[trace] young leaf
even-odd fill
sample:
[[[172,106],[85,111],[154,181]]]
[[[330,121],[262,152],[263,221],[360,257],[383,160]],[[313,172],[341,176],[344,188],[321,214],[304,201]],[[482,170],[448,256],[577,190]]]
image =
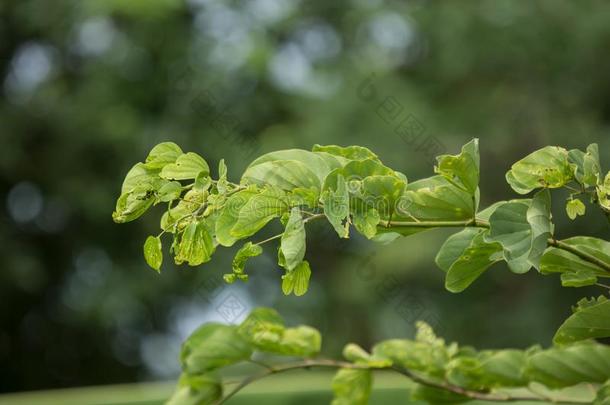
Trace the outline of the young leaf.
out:
[[[137,189],[141,189],[154,190],[154,184],[159,180],[158,173],[160,171],[149,168],[144,163],[136,163],[128,172],[123,182],[121,189],[121,193],[122,195],[130,193]]]
[[[486,271],[493,264],[501,260],[502,245],[498,243],[487,243],[484,236],[485,230],[475,235],[468,247],[464,250],[460,256],[451,266],[447,272],[445,286],[448,291],[455,292],[460,292],[464,290]]]
[[[554,338],[554,342],[558,344],[565,344],[587,339],[610,337],[610,301],[601,295],[596,301],[590,301],[584,300],[580,302],[574,314],[567,319],[557,331]],[[608,369],[610,374],[610,361]],[[609,374],[606,378],[610,378]]]
[[[592,144],[587,147],[586,153],[576,149],[569,151],[569,161],[576,166],[575,177],[577,181],[586,187],[596,186],[598,184],[601,173],[601,167],[599,157],[599,149],[597,144]]]
[[[531,154],[512,165],[511,170],[507,173],[506,178],[509,183],[517,193],[526,194],[537,188],[558,188],[563,186],[573,179],[574,175],[574,171],[568,159],[568,151],[563,148],[552,146],[547,146]]]
[[[240,211],[244,206],[253,196],[257,194],[257,191],[252,189],[245,189],[247,190],[242,190],[230,196],[226,201],[217,219],[215,226],[215,231],[217,240],[220,245],[228,247],[232,246],[239,239],[231,234],[231,230],[236,224],[238,220]]]
[[[377,226],[380,221],[380,215],[378,211],[374,208],[370,208],[364,212],[362,210],[358,210],[352,213],[352,218],[354,226],[358,232],[359,232],[367,238],[371,239],[376,236],[377,232]]]
[[[351,160],[363,160],[368,159],[379,160],[378,156],[366,147],[358,146],[353,146],[343,147],[335,145],[321,145],[317,144],[313,146],[313,152],[324,152],[329,154],[339,156]]]
[[[215,403],[223,396],[223,390],[220,378],[212,374],[194,375],[183,373],[179,380],[177,389],[165,405],[206,405]]]
[[[270,185],[287,191],[298,187],[305,188],[313,187],[317,189],[321,189],[321,181],[317,174],[308,166],[302,162],[294,160],[278,160],[274,161],[266,161],[249,167],[244,173],[242,177],[242,184]]]
[[[381,217],[388,218],[393,218],[397,202],[404,193],[407,185],[405,181],[394,176],[384,175],[374,175],[366,177],[362,181],[362,198],[367,205],[377,210]]]
[[[301,296],[305,294],[308,289],[311,272],[309,264],[307,261],[303,261],[295,267],[292,271],[288,271],[285,275],[282,276],[282,290],[285,295],[289,295],[294,292],[295,296]]]
[[[152,236],[149,236],[146,240],[144,246],[144,256],[147,263],[150,267],[159,272],[163,261],[162,244],[160,238]]]
[[[181,195],[183,190],[182,186],[179,182],[175,181],[171,181],[164,184],[159,190],[157,194],[157,202],[169,202],[178,199]]]
[[[133,221],[143,215],[154,203],[154,195],[148,186],[144,185],[145,186],[138,186],[127,193],[121,195],[117,201],[115,210],[112,215],[114,222],[119,223],[125,223]]]
[[[334,394],[334,398],[331,405],[368,405],[372,386],[372,375],[370,370],[358,369],[344,369],[338,371],[332,382],[332,389]]]
[[[531,264],[528,260],[532,245],[532,230],[527,218],[529,206],[528,202],[524,201],[515,201],[506,203],[496,209],[490,218],[490,231],[487,238],[488,242],[498,242],[503,246],[505,258],[512,272],[519,273],[525,273],[531,268]]]
[[[321,199],[324,206],[324,214],[337,233],[342,238],[349,238],[349,224],[348,220],[349,210],[349,195],[345,179],[341,176],[338,176],[336,184],[336,189],[332,190],[328,190],[323,193]]]
[[[594,271],[588,270],[582,270],[578,271],[574,271],[566,272],[561,274],[561,282],[562,286],[567,287],[583,287],[592,285],[596,284],[598,280],[597,275]]]
[[[304,224],[301,212],[299,208],[295,207],[292,208],[290,216],[284,232],[281,239],[281,247],[285,262],[285,268],[290,271],[291,271],[303,261],[306,249],[306,236]]]
[[[169,164],[175,163],[178,157],[183,154],[182,150],[179,146],[172,142],[164,142],[157,145],[152,149],[147,157],[145,167],[152,169],[161,169],[165,166]]]
[[[238,334],[236,326],[232,326],[213,323],[208,323],[199,328],[187,339],[183,345],[180,356],[184,371],[193,374],[199,374],[208,372],[249,359],[252,354],[252,349],[249,343]]]
[[[585,215],[586,210],[585,206],[581,200],[577,198],[567,201],[566,206],[566,211],[568,216],[571,220],[575,220],[577,216],[581,216]]]
[[[610,212],[610,172],[604,178],[604,183],[598,185],[596,189],[597,198],[600,205],[606,212]]]
[[[478,188],[480,159],[479,154],[479,143],[478,139],[474,139],[462,147],[462,152],[458,155],[444,155],[437,157],[438,165],[436,168],[436,172],[452,182],[456,183],[468,192],[473,195]]]
[[[179,265],[186,262],[191,266],[197,266],[210,260],[215,248],[212,238],[204,222],[193,222],[187,226],[180,238],[175,253],[175,262]]]
[[[235,238],[241,239],[252,235],[261,229],[271,220],[280,216],[289,210],[288,199],[285,192],[275,187],[269,187],[264,189],[259,193],[252,196],[247,201],[240,210],[235,225],[231,228],[230,235]]]
[[[209,167],[206,161],[202,157],[197,154],[189,151],[188,153],[180,155],[177,159],[175,163],[169,164],[163,167],[159,177],[170,180],[195,180],[202,172],[204,177],[209,175]]]
[[[219,193],[221,194],[225,194],[227,190],[228,183],[227,178],[227,167],[225,163],[224,159],[220,159],[218,171],[219,173],[219,178],[217,184],[217,188]]]
[[[235,275],[244,275],[245,269],[245,264],[249,258],[259,256],[263,251],[262,247],[251,242],[246,242],[248,243],[244,244],[237,253],[232,262],[232,270]]]

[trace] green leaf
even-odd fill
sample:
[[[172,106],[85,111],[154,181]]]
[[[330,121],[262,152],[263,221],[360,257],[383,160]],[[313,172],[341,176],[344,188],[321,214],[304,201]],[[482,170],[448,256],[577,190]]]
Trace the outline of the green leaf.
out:
[[[144,256],[147,263],[150,267],[159,272],[163,261],[162,244],[160,238],[152,236],[149,236],[146,240],[144,246]]]
[[[598,279],[596,273],[590,270],[582,270],[580,271],[574,271],[566,272],[561,274],[561,280],[562,286],[567,287],[583,287],[597,284]]]
[[[244,173],[242,177],[242,184],[270,185],[288,191],[298,187],[303,188],[316,187],[314,188],[321,189],[321,183],[318,175],[304,163],[298,161],[288,160],[281,160],[279,161],[269,161],[249,167]]]
[[[386,175],[374,175],[366,177],[362,181],[362,194],[361,198],[368,206],[377,210],[381,217],[390,218],[394,216],[396,206],[398,201],[404,193],[407,185],[405,181],[394,176]]]
[[[567,319],[561,326],[556,333],[553,341],[558,344],[562,344],[571,343],[585,339],[610,337],[610,301],[602,296],[595,301],[581,301],[574,314]],[[610,356],[608,369],[610,373]],[[606,377],[610,378],[610,374]]]
[[[551,388],[558,388],[567,387],[582,383],[603,383],[610,378],[610,347],[587,342],[542,351],[534,354],[528,359],[525,374],[528,379],[539,382]]]
[[[599,204],[606,212],[610,212],[610,172],[608,172],[604,179],[604,182],[596,187],[596,192]]]
[[[196,179],[202,172],[204,177],[209,175],[209,167],[206,161],[202,157],[197,154],[189,151],[188,153],[180,155],[174,163],[164,166],[159,177],[170,180],[185,180]]]
[[[509,183],[517,193],[524,194],[528,193],[537,188],[558,188],[563,186],[573,179],[574,170],[568,159],[568,151],[563,148],[552,146],[547,146],[531,154],[512,165],[511,170],[507,173],[506,178]]]
[[[372,374],[369,370],[351,369],[344,368],[338,371],[332,382],[332,389],[334,394],[334,398],[331,405],[368,405],[372,386]]]
[[[608,272],[598,265],[585,260],[571,252],[555,247],[550,247],[545,252],[541,259],[540,268],[541,273],[545,274],[558,273],[583,272],[590,272],[603,277],[609,276]],[[589,237],[579,236],[560,241],[563,244],[567,245],[571,248],[581,251],[605,263],[610,263],[610,242],[600,239]]]
[[[568,216],[571,220],[575,220],[577,216],[581,216],[585,215],[586,211],[586,207],[580,199],[577,198],[567,201],[566,206],[566,211]]]
[[[290,356],[312,357],[319,353],[321,346],[321,337],[319,331],[307,326],[300,326],[293,328],[285,328],[283,320],[276,311],[268,308],[256,308],[238,328],[238,333],[258,350],[265,352]]]
[[[303,218],[300,209],[296,207],[292,208],[290,216],[284,232],[281,238],[281,248],[285,261],[285,268],[290,271],[292,270],[303,261],[306,249],[306,236]]]
[[[474,218],[475,207],[472,195],[450,183],[443,176],[434,176],[429,178],[424,179],[408,184],[405,196],[407,201],[404,206],[397,209],[397,214],[396,220],[405,221],[441,221],[462,221]]]
[[[524,201],[515,201],[513,202],[508,202],[497,208],[490,218],[490,231],[487,238],[488,242],[498,242],[504,247],[504,256],[511,270],[516,273],[525,273],[532,267],[528,260],[532,244],[532,232],[531,227],[527,219],[527,215],[529,208],[529,204]]]
[[[527,213],[527,220],[531,227],[531,247],[528,260],[535,268],[539,269],[541,258],[548,244],[548,240],[552,235],[554,231],[554,227],[551,221],[551,196],[549,190],[542,190],[535,194]]]
[[[478,139],[474,139],[462,147],[462,152],[458,155],[444,155],[437,157],[438,165],[436,168],[436,172],[452,182],[457,184],[468,192],[473,195],[478,188],[480,159],[479,154],[479,143]]]
[[[181,352],[181,361],[184,371],[191,374],[199,374],[211,371],[243,361],[248,360],[252,354],[252,349],[249,343],[238,334],[236,326],[225,325],[214,323],[208,323],[197,329],[184,343]]]
[[[309,264],[307,261],[301,261],[293,270],[289,271],[284,275],[282,277],[282,290],[285,295],[289,295],[293,293],[297,296],[301,296],[305,294],[308,289],[311,272]]]
[[[599,149],[597,144],[592,144],[587,147],[586,153],[576,149],[569,151],[569,161],[576,166],[575,177],[577,181],[586,187],[596,186],[599,181],[601,173],[601,167],[599,157]]]
[[[474,238],[482,232],[479,228],[470,227],[452,235],[447,239],[438,252],[435,261],[438,267],[445,272],[448,272],[452,264],[457,261],[471,244]]]
[[[533,200],[510,201],[499,206],[490,217],[490,230],[487,241],[500,243],[504,249],[504,257],[512,271],[519,274],[527,272],[533,266],[540,268],[540,260],[547,245],[547,241],[552,232],[552,228],[550,209],[550,196],[548,190],[543,190],[536,194]]]
[[[128,172],[123,182],[121,190],[122,195],[130,193],[137,189],[153,190],[155,183],[159,181],[158,172],[160,171],[149,168],[144,163],[136,163]]]
[[[342,177],[347,182],[356,181],[361,181],[370,176],[394,176],[404,181],[395,171],[385,166],[377,160],[369,159],[364,160],[354,160],[347,163],[344,167],[333,170],[327,175],[324,181],[323,190],[336,190],[338,186],[338,180]]]
[[[253,235],[266,225],[270,221],[289,211],[288,197],[282,190],[272,187],[267,187],[257,194],[248,199],[239,212],[238,218],[234,226],[231,228],[230,235],[236,238],[241,239]]]
[[[119,223],[126,223],[135,220],[144,214],[154,203],[154,195],[148,186],[145,185],[136,187],[129,192],[121,195],[117,201],[115,210],[112,215],[114,222]]]
[[[370,208],[365,212],[359,211],[352,212],[352,216],[353,224],[358,232],[359,232],[367,238],[372,239],[377,233],[377,226],[380,221],[380,215],[378,211],[374,208]]]
[[[324,214],[337,233],[342,238],[349,238],[349,224],[348,220],[349,212],[349,195],[345,179],[342,176],[338,176],[336,184],[336,188],[327,190],[322,195],[321,200],[324,207]]]
[[[501,260],[502,245],[498,243],[489,243],[485,241],[485,237],[486,231],[481,231],[473,237],[469,245],[463,251],[460,256],[451,266],[447,272],[445,282],[445,286],[448,291],[455,292],[460,292],[464,290],[486,271],[493,264]]]
[[[610,381],[609,381],[605,384],[599,389],[594,402],[593,405],[610,405]]]
[[[321,145],[317,144],[312,148],[313,152],[324,152],[333,155],[342,157],[351,160],[364,160],[368,159],[379,160],[378,156],[366,147],[358,146],[353,146],[343,147],[335,145]]]
[[[183,154],[182,150],[179,146],[172,142],[165,142],[157,145],[151,150],[146,160],[146,167],[152,169],[161,169],[165,166],[176,162],[177,158]]]
[[[230,196],[226,201],[217,219],[215,226],[215,231],[217,240],[220,245],[228,247],[232,246],[239,239],[231,234],[231,230],[236,224],[238,220],[240,211],[251,198],[258,193],[256,190],[251,189],[247,189],[238,192]]]
[[[176,390],[172,396],[165,405],[212,405],[222,398],[223,392],[222,385],[220,379],[216,376],[208,374],[200,375],[191,375],[183,373],[180,378]]]
[[[488,351],[484,351],[479,354],[479,358],[481,362],[481,368],[482,374],[481,381],[485,387],[515,387],[527,385],[527,380],[523,374],[523,370],[525,366],[527,358],[525,352],[518,350],[507,349],[509,350]]]
[[[223,194],[227,192],[228,185],[227,176],[227,167],[225,163],[224,159],[220,159],[218,171],[219,173],[219,178],[217,183],[217,187],[218,193]]]
[[[182,185],[178,182],[172,181],[164,184],[159,190],[157,194],[157,202],[169,202],[180,198],[183,190]]]
[[[232,262],[232,269],[234,273],[239,275],[244,274],[245,268],[246,263],[249,258],[258,256],[262,254],[263,250],[261,246],[253,244],[252,242],[248,242],[242,246],[237,253]]]
[[[367,366],[373,368],[384,368],[392,366],[392,361],[388,359],[382,358],[377,358],[366,352],[363,348],[356,344],[350,343],[344,347],[343,352],[343,356],[348,360],[354,363]]]
[[[193,222],[186,227],[177,244],[175,252],[175,262],[179,265],[185,262],[192,266],[197,266],[210,260],[215,248],[212,238],[204,222]]]

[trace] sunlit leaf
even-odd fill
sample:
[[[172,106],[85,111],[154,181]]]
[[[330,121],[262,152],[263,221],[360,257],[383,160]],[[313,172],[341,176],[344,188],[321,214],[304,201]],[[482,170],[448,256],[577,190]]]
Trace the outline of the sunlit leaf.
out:
[[[196,266],[204,263],[210,260],[215,248],[212,238],[204,222],[193,222],[186,227],[179,240],[175,253],[175,261],[178,265],[185,262],[192,266]]]
[[[170,180],[194,180],[201,174],[205,176],[209,175],[209,167],[206,161],[202,157],[197,154],[189,151],[188,153],[180,155],[177,159],[175,163],[169,164],[163,167],[160,174],[160,177]]]
[[[252,353],[252,349],[249,343],[238,334],[236,326],[225,325],[213,323],[208,323],[199,328],[189,336],[183,345],[180,356],[184,371],[193,374],[199,374],[211,371],[249,359]]]
[[[563,186],[573,179],[574,174],[574,170],[568,159],[568,151],[563,148],[552,146],[548,146],[534,152],[512,165],[511,170],[507,173],[506,178],[515,191],[521,194],[525,194],[537,188],[558,188]]]
[[[478,187],[479,179],[479,169],[480,163],[478,139],[474,139],[462,147],[460,155],[444,155],[437,157],[438,164],[436,169],[437,173],[441,175],[450,181],[462,187],[471,194],[474,194]]]
[[[566,212],[569,218],[573,220],[578,216],[583,216],[586,212],[586,207],[580,199],[576,198],[567,201],[566,206]]]
[[[340,369],[332,380],[332,389],[334,394],[334,398],[331,405],[368,405],[372,384],[372,375],[369,370],[347,369]]]
[[[176,162],[177,158],[183,154],[182,150],[179,146],[172,142],[164,142],[155,146],[150,152],[146,160],[146,167],[152,169],[161,169],[165,166]]]
[[[144,256],[147,263],[150,267],[159,272],[163,261],[162,244],[160,238],[152,236],[149,236],[146,240],[144,246]]]
[[[254,195],[247,200],[240,210],[236,222],[230,231],[230,235],[239,239],[251,236],[265,226],[270,221],[289,211],[288,198],[284,192],[277,188],[268,187],[264,189],[259,193]]]
[[[281,238],[281,248],[285,261],[285,268],[290,271],[292,270],[303,261],[306,249],[306,236],[304,224],[301,212],[299,208],[295,207],[292,210],[284,232]]]
[[[192,375],[184,373],[180,377],[176,390],[172,396],[165,405],[212,405],[222,397],[223,393],[222,385],[219,377],[210,374],[196,375]]]
[[[302,296],[307,292],[311,275],[311,270],[308,261],[302,261],[292,271],[287,271],[285,275],[282,276],[282,290],[285,295],[289,295],[293,293],[297,296]]]

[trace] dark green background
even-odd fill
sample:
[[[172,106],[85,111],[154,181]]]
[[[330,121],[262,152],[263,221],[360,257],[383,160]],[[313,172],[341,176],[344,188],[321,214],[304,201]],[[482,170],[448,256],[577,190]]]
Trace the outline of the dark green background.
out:
[[[252,262],[250,283],[226,287],[220,282],[235,251],[220,249],[211,263],[194,269],[165,264],[161,276],[147,269],[141,255],[142,242],[158,225],[158,211],[135,223],[118,226],[110,218],[124,173],[157,142],[171,140],[204,156],[213,168],[225,157],[233,181],[256,155],[282,148],[310,148],[314,143],[369,146],[389,165],[407,174],[411,180],[432,174],[433,153],[457,153],[461,145],[474,137],[481,138],[483,204],[514,196],[503,177],[512,162],[546,144],[583,148],[597,141],[607,171],[610,160],[610,4],[600,1],[473,1],[455,2],[358,0],[346,1],[246,0],[236,1],[110,0],[66,1],[21,0],[0,2],[0,252],[0,392],[170,379],[177,375],[177,347],[188,332],[204,320],[223,320],[221,308],[232,296],[246,309],[261,305],[277,307],[290,324],[307,323],[323,331],[325,355],[337,355],[344,344],[352,340],[366,347],[382,338],[411,336],[416,319],[427,320],[448,339],[485,348],[547,344],[577,298],[590,291],[561,289],[558,278],[510,274],[504,265],[496,266],[464,293],[456,295],[443,290],[443,273],[434,266],[433,257],[448,232],[439,230],[379,247],[357,237],[339,242],[328,226],[315,224],[309,229],[307,257],[314,271],[310,290],[304,298],[282,297],[274,249]],[[559,238],[581,233],[607,237],[609,226],[600,212],[570,223],[563,212],[561,192],[555,199],[555,217]],[[391,103],[401,110],[398,117],[390,121],[378,108]],[[394,130],[403,119],[414,125],[408,137]]]

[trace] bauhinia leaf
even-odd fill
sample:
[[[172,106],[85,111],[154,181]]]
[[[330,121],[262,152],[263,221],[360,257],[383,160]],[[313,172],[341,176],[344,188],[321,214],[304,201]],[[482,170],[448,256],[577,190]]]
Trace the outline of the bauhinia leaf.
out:
[[[230,232],[231,236],[241,239],[252,235],[265,226],[270,221],[289,211],[288,197],[285,192],[275,187],[267,187],[257,194],[248,199],[239,212],[237,220]]]
[[[505,175],[508,182],[517,193],[526,194],[537,188],[558,188],[563,186],[573,179],[574,175],[574,170],[568,159],[568,151],[563,148],[552,146],[547,146],[529,155],[512,165],[511,170]]]
[[[569,151],[569,160],[576,166],[575,177],[577,181],[586,187],[595,186],[598,184],[601,174],[601,167],[599,157],[599,149],[597,144],[592,144],[587,147],[586,153],[576,149]]]
[[[282,276],[282,290],[285,295],[289,295],[293,293],[297,296],[302,296],[307,292],[311,275],[310,267],[308,261],[302,261],[292,271],[287,271],[285,275]]]
[[[175,251],[175,262],[179,265],[185,262],[192,266],[198,266],[210,260],[215,248],[212,238],[204,222],[193,222],[186,227],[177,244]]]
[[[202,157],[197,154],[192,152],[188,152],[179,156],[174,163],[169,164],[163,167],[159,177],[170,180],[194,180],[201,174],[205,176],[209,175],[209,167],[206,161]]]
[[[372,384],[372,376],[371,371],[367,370],[349,369],[340,369],[332,380],[332,389],[334,394],[334,398],[331,405],[368,405]]]
[[[459,258],[453,262],[447,272],[445,282],[445,287],[452,292],[460,292],[464,290],[469,286],[492,265],[502,259],[502,245],[496,242],[489,243],[485,241],[485,237],[486,231],[481,230],[478,234],[474,235],[469,244],[462,252]]]
[[[536,381],[552,388],[558,388],[567,387],[586,382],[591,383],[603,383],[610,378],[610,347],[589,342],[575,344],[564,347],[557,347],[534,354],[528,358],[525,374],[530,380]]]
[[[177,388],[173,395],[168,401],[166,405],[204,405],[213,404],[221,398],[223,394],[222,384],[219,377],[211,374],[193,375],[183,373],[179,380]]]
[[[568,200],[566,204],[566,213],[570,219],[575,220],[577,216],[581,216],[585,215],[586,211],[586,207],[582,201],[577,198],[573,198],[575,199]]]
[[[588,300],[584,299],[580,301],[573,315],[566,320],[555,334],[554,342],[560,344],[569,343],[592,338],[597,338],[610,337],[610,301],[602,296],[595,300]],[[609,364],[608,369],[610,374],[610,357],[608,358]],[[607,378],[610,378],[609,374]]]
[[[144,246],[144,256],[147,263],[150,267],[159,272],[163,261],[162,244],[160,238],[152,236],[149,236],[146,240]]]
[[[249,359],[252,354],[252,348],[250,344],[238,334],[236,326],[225,325],[214,323],[210,323],[204,325],[198,329],[187,339],[183,345],[181,353],[181,361],[183,366],[183,370],[191,374],[199,374],[211,371]]]
[[[251,242],[247,242],[237,253],[232,262],[232,268],[233,272],[232,274],[228,274],[224,277],[227,282],[232,283],[238,279],[243,281],[247,281],[248,277],[245,273],[245,266],[248,259],[254,257],[261,255],[263,251],[262,247]]]
[[[341,176],[339,176],[336,181],[336,188],[327,190],[323,194],[321,199],[324,209],[324,214],[337,233],[342,238],[349,238],[349,224],[348,220],[349,212],[349,195],[345,179]]]
[[[253,189],[245,189],[234,194],[227,199],[215,223],[215,231],[217,240],[220,245],[230,247],[239,239],[231,234],[231,230],[236,224],[239,218],[239,214],[244,205],[254,196],[259,192]]]
[[[285,268],[290,271],[292,270],[303,261],[306,249],[306,236],[303,218],[302,217],[301,210],[297,207],[292,208],[290,216],[284,232],[281,239],[281,248],[285,261]]]
[[[164,142],[155,146],[150,152],[146,160],[146,167],[152,169],[161,169],[169,164],[175,163],[178,157],[182,155],[183,153],[182,149],[179,146],[172,142]]]
[[[567,286],[581,286],[576,284],[589,285],[584,280],[590,280],[594,277],[609,277],[610,273],[603,268],[598,264],[585,259],[567,250],[556,247],[549,247],[542,257],[540,264],[540,270],[542,274],[562,273],[562,280],[565,280]],[[560,241],[561,244],[587,254],[601,262],[606,263],[610,263],[610,242],[595,238],[594,237],[575,237]]]
[[[478,139],[474,139],[462,147],[462,152],[458,155],[444,155],[437,157],[438,163],[436,168],[436,172],[452,182],[457,184],[468,192],[473,195],[478,188],[480,159],[479,154],[479,143]]]

